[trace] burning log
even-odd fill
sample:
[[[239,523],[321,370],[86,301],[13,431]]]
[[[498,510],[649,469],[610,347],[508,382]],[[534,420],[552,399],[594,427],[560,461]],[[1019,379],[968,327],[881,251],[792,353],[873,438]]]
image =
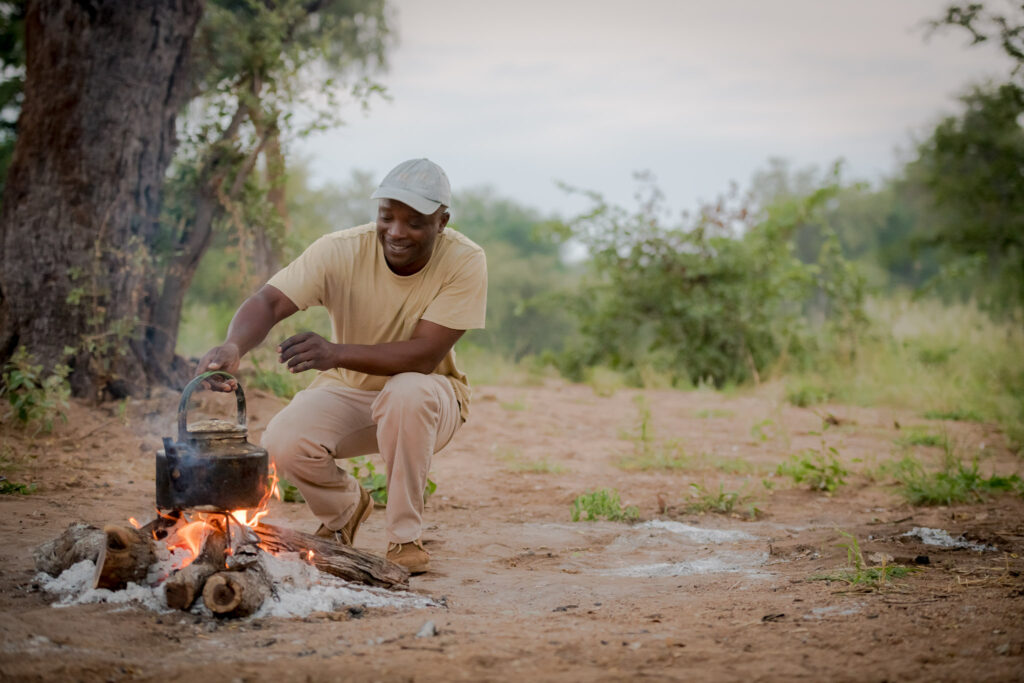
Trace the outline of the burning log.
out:
[[[319,570],[346,580],[386,588],[408,588],[409,573],[405,568],[378,556],[313,535],[268,524],[260,523],[254,529],[260,539],[262,547],[273,553],[287,552],[312,553],[312,564]]]
[[[151,537],[137,529],[110,525],[103,528],[106,540],[96,560],[96,572],[94,576],[94,587],[115,590],[123,588],[130,582],[141,583],[146,577],[149,567],[156,560]]]
[[[73,565],[84,560],[95,561],[106,543],[106,536],[102,530],[94,526],[82,523],[75,523],[70,525],[60,536],[39,546],[33,553],[36,569],[56,577]]]
[[[228,546],[228,535],[220,528],[212,527],[212,530],[205,540],[202,551],[192,563],[173,574],[165,583],[165,599],[169,607],[184,610],[189,609],[198,595],[202,592],[204,584],[210,576],[225,568],[225,551]]]
[[[245,571],[223,571],[214,574],[207,579],[202,592],[204,604],[216,615],[226,617],[244,617],[253,614],[262,604],[270,592],[271,586],[270,580],[262,570],[257,567],[252,567]]]

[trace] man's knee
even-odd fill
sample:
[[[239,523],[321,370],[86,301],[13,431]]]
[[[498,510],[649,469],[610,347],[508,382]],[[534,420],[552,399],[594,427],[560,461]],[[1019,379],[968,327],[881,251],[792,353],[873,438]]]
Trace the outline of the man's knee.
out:
[[[292,426],[285,415],[286,411],[282,411],[270,421],[261,438],[261,446],[267,450],[270,461],[275,464],[279,475],[286,476],[295,471],[296,467],[316,458],[317,453],[311,451],[311,442]]]
[[[438,407],[438,394],[436,381],[432,376],[421,373],[407,372],[392,376],[386,383],[375,402],[374,409],[375,413],[381,409],[419,412],[424,410],[437,413]]]

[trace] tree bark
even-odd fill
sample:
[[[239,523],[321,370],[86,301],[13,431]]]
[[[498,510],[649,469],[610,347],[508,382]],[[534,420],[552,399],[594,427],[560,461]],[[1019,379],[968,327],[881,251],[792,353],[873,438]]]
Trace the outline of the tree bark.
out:
[[[163,233],[159,220],[161,185],[175,146],[175,117],[188,94],[186,83],[189,50],[204,0],[28,0],[26,22],[26,85],[15,150],[4,192],[0,225],[0,362],[22,344],[48,369],[63,361],[72,366],[71,383],[75,395],[96,398],[144,393],[154,381],[167,381],[175,372],[173,350],[157,352],[154,342],[163,323],[151,285],[155,252]]]

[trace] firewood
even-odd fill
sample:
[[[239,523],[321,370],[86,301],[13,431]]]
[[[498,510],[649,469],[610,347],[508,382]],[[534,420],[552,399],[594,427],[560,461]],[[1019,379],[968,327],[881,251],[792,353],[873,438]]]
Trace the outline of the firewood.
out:
[[[273,525],[261,523],[255,529],[260,538],[260,546],[273,553],[296,552],[303,554],[313,551],[312,563],[319,570],[349,581],[387,588],[408,588],[409,573],[405,568],[376,555],[331,541],[317,536]]]
[[[218,572],[207,579],[203,589],[203,602],[215,615],[227,617],[244,617],[253,614],[262,604],[270,592],[271,586],[270,580],[258,566],[242,572],[230,571]]]
[[[214,528],[206,538],[199,556],[190,564],[173,574],[165,583],[165,597],[168,607],[176,609],[186,610],[190,608],[197,596],[201,594],[205,583],[210,576],[225,569],[225,552],[228,542],[227,535],[218,528]]]
[[[149,536],[136,529],[112,525],[108,525],[103,529],[106,539],[97,559],[93,587],[114,590],[122,589],[130,582],[140,583],[145,579],[149,566],[156,560],[152,541]]]
[[[181,521],[182,513],[180,510],[172,510],[165,513],[159,513],[159,516],[155,518],[139,529],[140,532],[156,540],[162,540],[167,537],[169,530]]]
[[[37,547],[33,554],[36,568],[39,571],[56,576],[73,565],[84,560],[89,560],[95,562],[106,542],[106,536],[102,530],[94,526],[82,523],[73,523],[58,537]]]

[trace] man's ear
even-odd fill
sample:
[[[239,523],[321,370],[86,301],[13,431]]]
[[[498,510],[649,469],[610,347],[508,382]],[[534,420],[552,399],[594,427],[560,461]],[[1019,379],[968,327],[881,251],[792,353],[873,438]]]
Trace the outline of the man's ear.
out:
[[[440,216],[439,223],[439,233],[444,230],[448,223],[450,219],[450,213],[446,208]]]

